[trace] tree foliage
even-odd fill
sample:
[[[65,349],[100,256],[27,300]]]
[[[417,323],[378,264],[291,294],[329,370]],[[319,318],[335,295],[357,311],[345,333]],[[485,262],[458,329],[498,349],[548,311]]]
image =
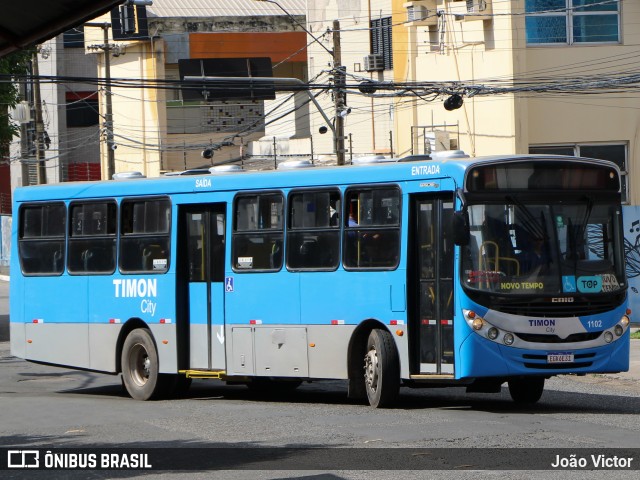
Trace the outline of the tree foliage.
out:
[[[14,136],[19,136],[19,128],[12,120],[9,111],[20,101],[18,85],[12,81],[13,76],[23,75],[29,73],[30,63],[29,63],[33,53],[31,49],[14,52],[0,58],[0,153],[5,154],[8,147]]]

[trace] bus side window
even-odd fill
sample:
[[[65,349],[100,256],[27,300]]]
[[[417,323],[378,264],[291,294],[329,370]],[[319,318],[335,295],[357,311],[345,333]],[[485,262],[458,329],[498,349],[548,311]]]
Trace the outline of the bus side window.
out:
[[[339,259],[339,241],[340,231],[339,216],[341,201],[339,189],[334,189],[294,191],[290,196],[288,204],[287,255],[287,268],[294,270],[334,270],[338,267]]]
[[[233,269],[238,272],[257,271],[279,271],[282,266],[282,248],[284,236],[284,223],[283,219],[284,201],[282,194],[271,192],[267,193],[244,195],[237,195],[234,204],[234,228],[232,238],[232,249]]]
[[[23,206],[19,213],[19,235],[18,242],[20,263],[24,275],[61,275],[64,269],[66,214],[66,208],[64,204],[59,202]]]
[[[171,204],[167,198],[156,198],[152,199],[135,200],[125,199],[121,205],[120,254],[120,268],[122,272],[133,273],[143,272],[154,273],[165,273],[169,267],[169,251],[171,216]]]
[[[116,257],[116,237],[117,207],[114,201],[95,202],[71,203],[70,208],[71,223],[69,231],[68,256],[68,263],[67,268],[70,274],[110,274],[115,271]]]
[[[344,222],[343,253],[343,262],[346,269],[395,269],[398,265],[400,253],[400,190],[394,186],[370,188],[356,188],[348,189],[346,194]]]

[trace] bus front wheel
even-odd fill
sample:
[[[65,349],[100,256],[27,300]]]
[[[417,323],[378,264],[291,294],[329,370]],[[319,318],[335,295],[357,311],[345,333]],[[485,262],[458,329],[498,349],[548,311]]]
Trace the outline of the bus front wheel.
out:
[[[145,328],[137,328],[129,333],[124,342],[121,356],[122,376],[125,387],[130,396],[137,400],[148,400],[160,394],[163,390],[163,385],[162,377],[159,373],[159,364],[157,350],[150,331]]]
[[[525,377],[508,380],[508,384],[509,392],[514,402],[521,404],[534,404],[541,398],[544,388],[545,378],[541,377]]]
[[[367,350],[364,360],[364,368],[365,386],[368,399],[370,405],[377,408],[390,406],[396,400],[399,390],[400,381],[399,376],[399,359],[392,335],[388,331],[381,329],[373,329],[369,335],[367,343]]]

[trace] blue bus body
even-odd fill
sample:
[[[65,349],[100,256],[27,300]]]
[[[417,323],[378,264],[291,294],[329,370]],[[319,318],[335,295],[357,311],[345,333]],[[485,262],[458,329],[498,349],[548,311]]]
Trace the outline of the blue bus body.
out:
[[[145,400],[176,390],[186,377],[212,377],[274,389],[310,379],[346,379],[351,397],[368,398],[373,406],[391,405],[400,385],[467,385],[470,391],[496,391],[507,381],[516,401],[533,402],[541,396],[544,379],[558,374],[626,371],[629,364],[629,321],[624,274],[619,192],[615,188],[616,167],[606,162],[552,157],[519,156],[387,163],[378,165],[311,168],[300,170],[169,177],[123,181],[72,183],[22,188],[15,190],[11,264],[10,325],[12,355],[32,361],[122,375],[132,396]],[[593,168],[584,178],[606,171],[606,179],[565,187],[542,182],[526,188],[500,180],[516,174],[495,170],[479,184],[468,175],[488,176],[485,166],[512,165],[526,169],[561,161],[564,168]],[[538,230],[548,247],[547,273],[531,269],[518,242],[530,243]],[[506,240],[491,236],[485,228],[492,209],[505,224]],[[453,241],[460,227],[467,240]],[[346,221],[351,212],[361,220]],[[382,238],[382,247],[369,246]]]

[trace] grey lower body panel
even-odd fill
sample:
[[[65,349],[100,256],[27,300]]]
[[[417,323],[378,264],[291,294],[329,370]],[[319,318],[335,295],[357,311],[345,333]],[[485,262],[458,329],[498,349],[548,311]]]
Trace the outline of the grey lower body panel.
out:
[[[10,331],[12,355],[29,360],[57,365],[112,373],[116,373],[117,357],[117,342],[123,324],[49,323],[11,323]],[[177,373],[176,335],[174,324],[148,325],[155,340],[159,359],[160,373]]]
[[[347,360],[348,345],[355,326],[347,325],[257,325],[253,326],[241,325],[226,325],[227,374],[231,376],[251,376],[348,379]]]

